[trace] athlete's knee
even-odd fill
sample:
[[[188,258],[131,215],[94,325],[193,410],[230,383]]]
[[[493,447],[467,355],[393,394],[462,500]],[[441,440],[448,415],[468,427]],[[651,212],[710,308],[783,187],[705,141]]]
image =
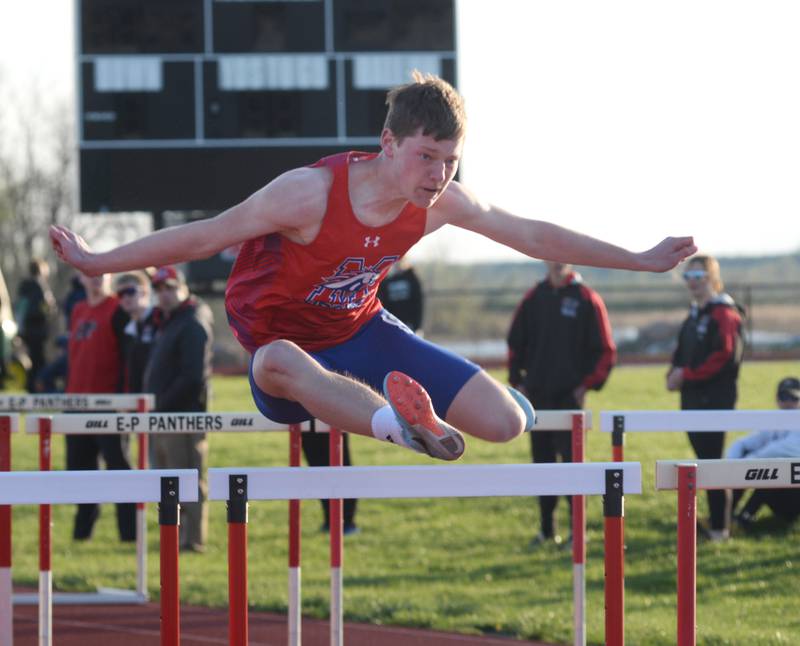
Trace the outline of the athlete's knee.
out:
[[[512,441],[521,435],[525,428],[525,417],[523,411],[516,405],[512,407],[506,407],[498,413],[494,421],[493,426],[494,432],[491,441],[502,443]]]
[[[283,340],[276,340],[259,348],[253,358],[253,377],[261,389],[274,395],[276,389],[282,389],[296,377],[296,373],[305,353],[302,349],[291,341]]]

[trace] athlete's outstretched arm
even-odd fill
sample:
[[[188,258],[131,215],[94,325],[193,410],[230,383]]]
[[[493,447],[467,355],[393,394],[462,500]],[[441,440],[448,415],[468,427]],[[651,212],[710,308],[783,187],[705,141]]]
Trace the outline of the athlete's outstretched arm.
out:
[[[52,226],[49,233],[52,245],[60,258],[89,276],[184,262],[208,257],[224,249],[249,239],[275,232],[302,232],[305,228],[314,226],[315,218],[320,221],[324,214],[329,180],[325,170],[301,168],[283,174],[239,204],[212,218],[163,229],[106,252],[94,252],[80,236],[64,227]]]
[[[549,222],[523,218],[481,201],[462,185],[452,182],[445,193],[430,211],[427,234],[446,223],[476,232],[529,256],[541,259],[581,265],[621,269],[662,272],[670,270],[697,250],[691,237],[666,238],[651,249],[641,252],[633,252],[623,248]]]

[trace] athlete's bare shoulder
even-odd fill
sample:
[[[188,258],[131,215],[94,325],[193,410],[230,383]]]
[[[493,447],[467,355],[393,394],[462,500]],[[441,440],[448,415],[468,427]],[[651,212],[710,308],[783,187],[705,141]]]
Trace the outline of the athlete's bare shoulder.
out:
[[[297,228],[320,222],[326,212],[328,196],[333,180],[333,173],[325,167],[304,167],[287,171],[273,180],[257,193],[258,198],[268,208],[268,212],[284,227]]]

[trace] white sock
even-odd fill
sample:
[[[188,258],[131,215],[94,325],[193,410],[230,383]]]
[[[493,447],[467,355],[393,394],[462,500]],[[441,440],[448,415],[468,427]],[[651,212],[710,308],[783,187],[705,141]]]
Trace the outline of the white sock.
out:
[[[418,450],[417,447],[412,445],[408,442],[407,435],[403,430],[392,407],[388,404],[376,410],[371,421],[371,429],[374,436],[380,440],[393,443],[414,450]]]

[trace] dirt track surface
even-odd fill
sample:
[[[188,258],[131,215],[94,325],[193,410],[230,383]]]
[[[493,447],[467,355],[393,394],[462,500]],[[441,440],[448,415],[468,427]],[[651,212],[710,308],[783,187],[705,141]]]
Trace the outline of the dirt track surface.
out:
[[[53,643],[59,646],[106,646],[147,646],[160,644],[159,621],[159,605],[152,603],[141,605],[105,606],[81,606],[59,605],[53,607]],[[501,638],[470,636],[432,631],[346,623],[344,629],[344,644],[351,646],[548,646],[542,643]],[[181,646],[203,646],[227,644],[227,611],[193,607],[181,607]],[[287,639],[286,617],[279,615],[251,612],[249,616],[249,643],[253,646],[285,646]],[[14,646],[38,646],[38,610],[36,606],[14,606]],[[302,629],[302,646],[328,646],[330,642],[327,621],[304,619]]]

